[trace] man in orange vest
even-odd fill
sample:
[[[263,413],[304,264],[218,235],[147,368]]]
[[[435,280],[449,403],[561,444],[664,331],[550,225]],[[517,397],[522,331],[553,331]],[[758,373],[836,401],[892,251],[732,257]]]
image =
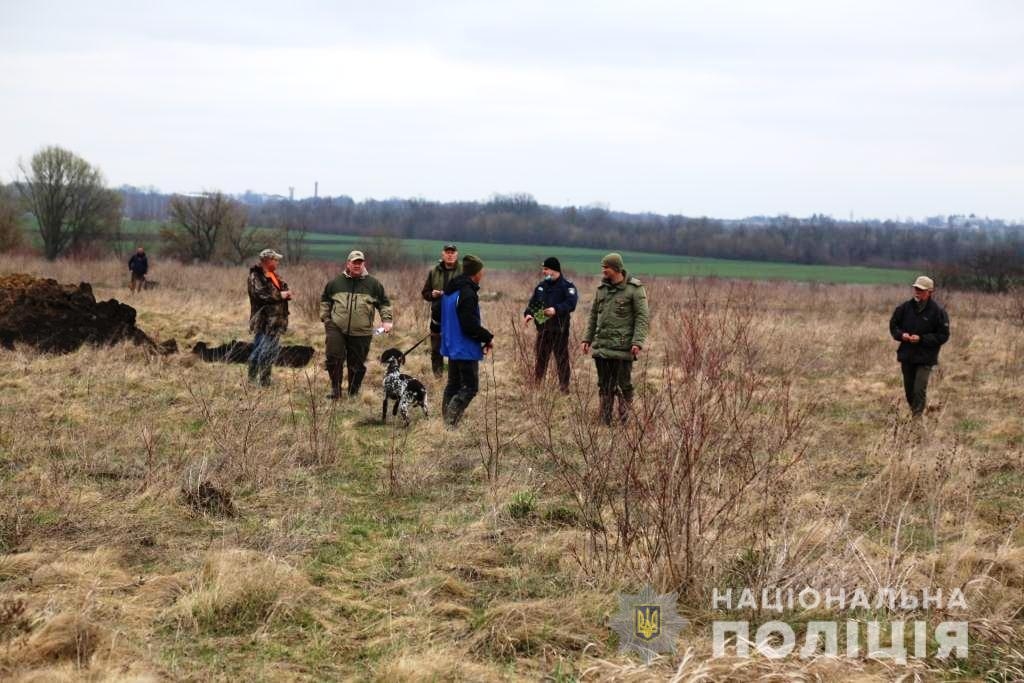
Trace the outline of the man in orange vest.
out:
[[[277,272],[279,262],[284,256],[272,249],[265,249],[259,253],[260,262],[252,267],[248,276],[248,292],[250,303],[250,331],[254,333],[254,345],[248,363],[248,375],[250,381],[261,386],[270,386],[271,369],[280,351],[280,337],[287,329],[289,312],[287,303],[293,298],[287,284]]]

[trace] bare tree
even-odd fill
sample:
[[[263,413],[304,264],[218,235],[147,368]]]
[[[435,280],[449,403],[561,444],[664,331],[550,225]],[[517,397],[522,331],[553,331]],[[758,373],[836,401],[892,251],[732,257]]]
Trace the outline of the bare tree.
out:
[[[222,245],[218,252],[224,259],[236,264],[240,264],[256,254],[274,239],[274,235],[269,235],[267,231],[250,228],[246,226],[244,221],[240,222],[236,221],[228,224],[222,234]]]
[[[211,261],[219,253],[229,252],[249,247],[244,242],[247,216],[243,206],[219,191],[191,197],[176,195],[171,199],[169,208],[171,223],[161,229],[161,236],[169,253],[182,258],[206,262]]]
[[[28,208],[37,218],[46,258],[52,261],[67,251],[79,249],[107,233],[120,219],[122,201],[119,194],[106,188],[101,171],[72,152],[57,146],[52,146],[35,153],[28,166],[18,164],[22,177],[17,186]]]
[[[24,241],[24,236],[22,222],[22,212],[17,195],[13,188],[0,185],[0,252],[12,251],[21,246]]]

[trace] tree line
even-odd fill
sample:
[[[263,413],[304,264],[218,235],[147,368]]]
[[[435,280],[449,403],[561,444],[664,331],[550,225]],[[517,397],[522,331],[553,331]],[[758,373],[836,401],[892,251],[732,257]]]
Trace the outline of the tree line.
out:
[[[806,264],[930,268],[961,286],[1000,291],[1024,281],[1024,226],[996,220],[958,217],[924,222],[844,220],[817,214],[807,218],[780,216],[730,220],[679,215],[614,212],[603,206],[560,207],[541,205],[529,194],[494,195],[484,202],[441,202],[419,199],[355,200],[346,196],[291,199],[248,192],[235,198],[216,191],[187,195],[161,193],[154,188],[106,188],[100,171],[68,150],[48,146],[20,167],[20,176],[12,186],[0,189],[0,239],[18,220],[19,208],[35,216],[47,259],[81,251],[99,243],[122,243],[122,218],[162,221],[161,252],[181,260],[244,262],[266,243],[286,251],[293,262],[305,256],[305,236],[312,231],[394,239],[415,238],[620,249],[726,259],[772,261]],[[15,244],[15,237],[1,244]]]

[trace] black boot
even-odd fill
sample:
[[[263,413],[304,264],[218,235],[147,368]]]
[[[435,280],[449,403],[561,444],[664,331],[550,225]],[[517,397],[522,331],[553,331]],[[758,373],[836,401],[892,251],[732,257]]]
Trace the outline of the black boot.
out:
[[[259,382],[260,386],[266,387],[271,385],[271,372],[272,366],[268,364],[260,367],[259,372]]]
[[[358,395],[364,375],[366,371],[364,367],[363,369],[353,371],[351,368],[349,371],[349,383],[348,392],[350,397],[354,397]]]
[[[450,427],[454,427],[458,425],[467,406],[467,405],[457,394],[448,402],[446,408],[443,409],[445,424]]]
[[[333,361],[328,361],[326,367],[329,377],[331,393],[326,397],[331,400],[338,400],[341,396],[342,369],[341,364]]]
[[[248,364],[248,379],[250,383],[257,384],[259,380],[259,365],[251,360]]]
[[[600,413],[602,422],[606,425],[610,425],[612,420],[614,401],[614,394],[600,394]]]
[[[632,399],[624,396],[620,395],[618,401],[618,416],[620,421],[623,425],[627,424],[632,408]]]

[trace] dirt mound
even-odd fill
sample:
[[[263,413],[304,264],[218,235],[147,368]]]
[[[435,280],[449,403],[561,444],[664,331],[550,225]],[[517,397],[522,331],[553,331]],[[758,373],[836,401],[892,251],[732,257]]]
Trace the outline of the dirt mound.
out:
[[[84,344],[113,344],[128,340],[147,347],[158,353],[168,353],[177,348],[172,339],[160,345],[135,326],[136,314],[135,309],[114,299],[99,302],[95,300],[90,284],[63,285],[52,279],[41,279],[22,274],[0,277],[0,345],[12,350],[15,343],[28,344],[44,352],[63,353],[73,352]]]
[[[204,361],[213,362],[246,363],[252,351],[253,346],[251,342],[232,341],[217,347],[210,347],[206,342],[200,341],[195,344],[191,351]],[[283,367],[301,368],[309,364],[315,351],[311,346],[290,345],[281,347],[278,357],[275,361],[275,365]]]

